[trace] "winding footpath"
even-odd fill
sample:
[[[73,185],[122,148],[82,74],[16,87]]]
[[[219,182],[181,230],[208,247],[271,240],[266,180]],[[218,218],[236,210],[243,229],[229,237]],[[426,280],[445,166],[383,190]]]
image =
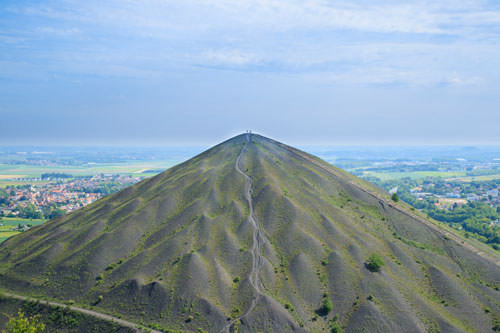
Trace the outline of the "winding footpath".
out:
[[[307,154],[304,153],[273,140],[273,142],[286,149],[290,152],[312,163],[318,167],[328,172],[337,177],[343,179],[353,186],[379,200],[380,202],[396,210],[405,215],[417,220],[446,237],[456,242],[460,245],[468,249],[482,258],[500,267],[500,260],[486,253],[481,251],[475,246],[469,242],[465,241],[454,234],[444,230],[434,223],[406,210],[379,194],[367,189],[353,181],[348,179],[332,167],[325,166]]]
[[[263,263],[263,258],[260,251],[260,247],[265,243],[265,239],[261,232],[259,223],[254,213],[252,197],[253,190],[252,189],[252,178],[243,171],[242,172],[241,161],[242,157],[246,151],[251,141],[249,136],[252,134],[247,134],[247,141],[245,145],[237,159],[235,167],[236,171],[245,177],[245,198],[247,199],[250,213],[248,218],[253,228],[253,244],[251,249],[252,261],[252,266],[249,275],[249,281],[256,293],[245,313],[229,322],[220,332],[229,332],[232,325],[237,321],[243,318],[252,312],[263,295],[262,288],[262,284],[260,278],[260,273]]]
[[[140,325],[106,314],[74,306],[69,306],[70,310],[77,312],[100,319],[118,324],[125,327],[130,328],[137,332],[141,332],[146,331],[154,333],[162,333],[159,331],[148,329],[141,329]],[[55,307],[67,307],[68,305],[60,303],[33,298],[28,297],[14,294],[6,292],[3,292],[2,295],[10,298],[24,301],[28,301],[39,302],[40,304]]]
[[[252,260],[252,266],[249,275],[249,282],[254,289],[256,294],[253,298],[248,308],[245,313],[229,322],[220,332],[229,332],[232,325],[237,321],[243,318],[252,312],[263,295],[262,288],[262,283],[260,279],[260,273],[263,263],[263,258],[260,251],[260,247],[264,244],[266,238],[262,235],[257,218],[254,213],[252,197],[252,179],[242,169],[241,164],[241,160],[250,143],[250,134],[247,134],[247,141],[245,145],[237,159],[235,167],[236,171],[245,177],[245,198],[247,199],[250,213],[248,218],[253,228],[253,242],[251,250]],[[142,332],[140,325],[103,313],[74,306],[70,306],[70,310],[118,324],[122,326],[130,328],[137,332]],[[44,305],[58,307],[65,307],[68,305],[60,303],[4,292],[2,296],[25,301],[37,301]],[[162,333],[155,330],[145,329],[149,332],[156,333]]]

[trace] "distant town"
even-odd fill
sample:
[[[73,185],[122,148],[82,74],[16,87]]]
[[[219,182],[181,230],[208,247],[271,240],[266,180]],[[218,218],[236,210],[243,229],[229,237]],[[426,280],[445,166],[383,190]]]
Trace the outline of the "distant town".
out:
[[[453,209],[461,206],[469,202],[476,202],[481,201],[493,207],[496,207],[500,205],[499,191],[500,188],[498,183],[494,181],[474,182],[471,183],[466,186],[462,183],[451,181],[434,181],[427,180],[419,186],[409,189],[409,192],[419,201],[420,201],[430,198],[435,198],[434,206],[445,209]]]
[[[0,189],[0,216],[11,217],[19,217],[29,219],[48,219],[71,212],[92,203],[106,195],[113,193],[133,184],[145,178],[140,176],[133,177],[133,176],[114,174],[102,174],[91,176],[82,176],[74,178],[71,174],[48,173],[39,178],[18,178],[14,180],[30,183],[22,185],[7,185],[4,189]]]

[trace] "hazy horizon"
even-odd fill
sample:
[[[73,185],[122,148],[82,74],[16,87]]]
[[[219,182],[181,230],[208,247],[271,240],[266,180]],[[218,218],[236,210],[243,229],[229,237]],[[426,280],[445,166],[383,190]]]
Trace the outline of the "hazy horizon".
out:
[[[71,142],[67,143],[61,142],[33,143],[28,142],[12,144],[1,144],[0,149],[13,148],[19,149],[24,148],[36,149],[37,148],[58,148],[63,149],[78,148],[87,149],[94,148],[111,149],[115,148],[117,149],[134,148],[138,149],[185,148],[203,148],[207,149],[223,142],[235,136],[221,137],[219,141],[215,141],[207,143],[206,139],[204,144],[202,141],[192,142],[188,140],[184,142],[176,142],[175,140],[156,143],[149,142],[133,143],[107,142],[103,141],[97,142]],[[338,142],[308,142],[302,143],[296,139],[291,142],[272,136],[262,135],[285,144],[299,148],[303,147],[316,148],[337,148],[342,149],[355,148],[383,149],[387,148],[391,149],[408,148],[427,148],[431,149],[444,148],[457,148],[500,149],[500,143],[453,143],[407,143],[375,142],[371,144],[367,142],[361,142],[353,144]],[[260,133],[254,133],[261,135]]]
[[[0,145],[0,151],[7,149],[32,149],[36,152],[38,148],[71,149],[73,148],[88,149],[96,148],[101,149],[152,149],[150,150],[158,149],[197,148],[208,149],[233,137],[226,137],[217,142],[210,144],[194,143],[196,144],[155,144],[111,144],[107,143],[93,144],[82,143],[82,144],[28,144]],[[323,149],[321,148],[349,149],[351,148],[356,149],[399,149],[403,148],[430,149],[444,149],[449,148],[466,149],[470,148],[475,149],[500,149],[500,144],[376,144],[378,143],[370,144],[302,144],[292,145],[299,148],[312,148]],[[291,146],[289,143],[274,137],[268,137],[275,140]]]

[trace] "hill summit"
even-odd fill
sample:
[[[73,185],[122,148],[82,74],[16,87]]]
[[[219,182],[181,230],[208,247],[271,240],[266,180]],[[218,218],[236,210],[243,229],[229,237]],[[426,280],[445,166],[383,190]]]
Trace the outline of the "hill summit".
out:
[[[93,306],[96,311],[109,312],[165,330],[194,331],[199,328],[211,332],[268,332],[344,330],[348,331],[415,332],[432,331],[453,332],[473,330],[490,331],[500,316],[500,270],[497,262],[464,240],[389,199],[385,192],[311,155],[259,135],[243,134],[228,140],[179,165],[72,213],[52,220],[8,240],[0,247],[0,286],[13,293],[68,300]]]

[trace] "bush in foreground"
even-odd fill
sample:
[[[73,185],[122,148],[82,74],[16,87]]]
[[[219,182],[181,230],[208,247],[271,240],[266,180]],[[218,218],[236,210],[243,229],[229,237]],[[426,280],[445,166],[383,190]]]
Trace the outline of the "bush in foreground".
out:
[[[319,309],[315,310],[316,314],[320,316],[325,316],[329,314],[333,309],[333,304],[331,301],[328,293],[323,294],[323,298],[321,306]]]
[[[7,330],[3,330],[2,333],[36,333],[43,332],[45,328],[45,324],[39,322],[39,317],[38,315],[31,317],[26,317],[24,313],[20,309],[18,312],[18,316],[10,319],[6,326]]]

